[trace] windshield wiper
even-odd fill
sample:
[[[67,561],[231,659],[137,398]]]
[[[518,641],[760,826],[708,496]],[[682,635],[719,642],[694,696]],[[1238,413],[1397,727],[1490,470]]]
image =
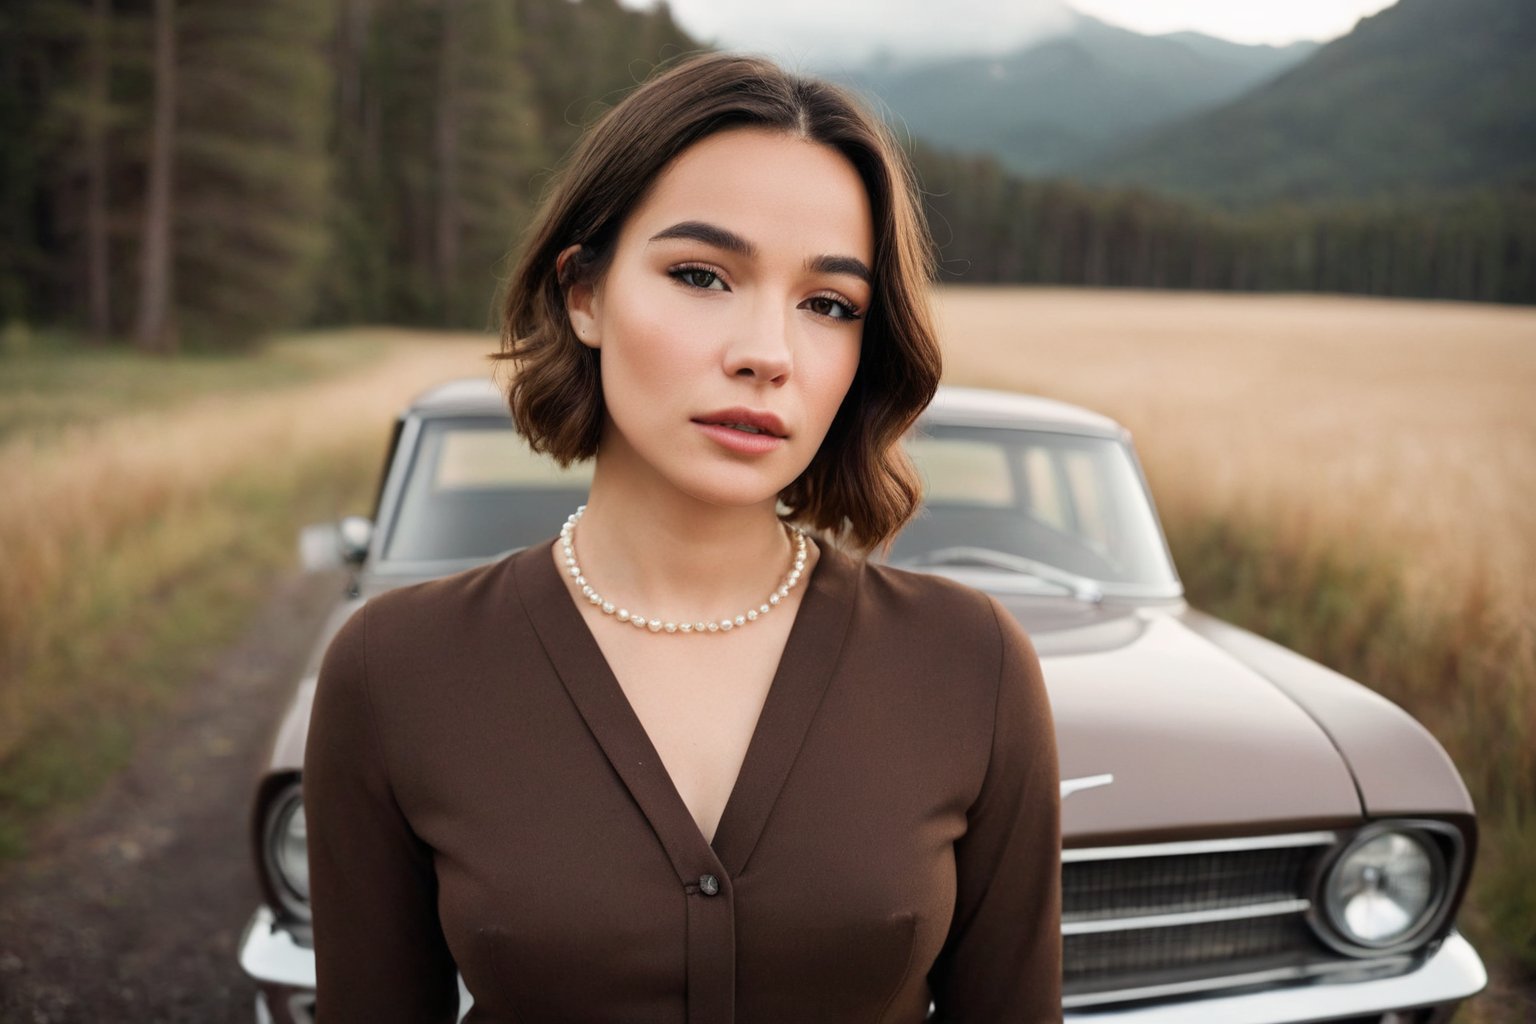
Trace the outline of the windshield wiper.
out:
[[[899,567],[927,567],[969,565],[978,565],[1020,573],[1061,587],[1078,599],[1095,603],[1102,601],[1103,592],[1097,581],[1071,573],[1040,561],[1019,555],[987,548],[966,546],[951,546],[930,551],[895,564]]]

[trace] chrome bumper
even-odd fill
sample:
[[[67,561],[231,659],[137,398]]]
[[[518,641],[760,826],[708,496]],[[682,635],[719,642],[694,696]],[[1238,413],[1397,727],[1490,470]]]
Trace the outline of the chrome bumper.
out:
[[[239,943],[238,961],[242,969],[259,987],[255,1007],[256,1024],[312,1024],[316,972],[313,950],[296,942],[291,933],[279,924],[269,908],[261,905],[248,923]],[[459,1016],[461,1021],[474,1002],[460,976],[459,981]]]
[[[316,977],[313,950],[297,943],[288,930],[278,925],[271,909],[261,905],[248,923],[240,941],[238,959],[241,967],[249,977],[261,984],[314,990]]]
[[[1411,973],[1374,980],[1293,985],[1234,995],[1210,995],[1140,1006],[1119,1006],[1067,1011],[1064,1024],[1303,1024],[1422,1008],[1450,1008],[1485,988],[1488,974],[1473,947],[1454,930],[1433,956]],[[239,945],[239,962],[245,973],[261,986],[263,995],[258,997],[257,1020],[273,1020],[267,1001],[277,999],[290,1014],[296,994],[313,992],[316,976],[312,949],[297,944],[266,907],[260,907],[249,922]],[[461,1018],[472,1002],[460,978]]]
[[[1279,986],[1241,994],[1208,994],[1189,999],[1136,1006],[1119,1006],[1068,1011],[1064,1017],[1065,1024],[1307,1024],[1349,1017],[1359,1018],[1425,1008],[1453,1009],[1458,1003],[1482,990],[1487,982],[1486,970],[1474,949],[1459,933],[1452,931],[1437,951],[1416,970],[1392,977],[1354,981],[1316,981],[1311,984]],[[1432,1021],[1450,1020],[1450,1013],[1428,1017]],[[1405,1023],[1420,1017],[1403,1017]]]
[[[262,905],[248,922],[239,944],[238,960],[242,970],[258,984],[254,1012],[256,1024],[312,1024],[316,972],[312,949],[299,944],[288,930],[279,925],[269,908]]]

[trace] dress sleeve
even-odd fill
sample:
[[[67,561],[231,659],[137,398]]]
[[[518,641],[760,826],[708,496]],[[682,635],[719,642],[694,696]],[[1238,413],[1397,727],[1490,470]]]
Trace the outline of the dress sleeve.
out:
[[[990,758],[980,793],[969,810],[967,831],[955,844],[957,883],[956,902],[949,936],[928,977],[939,1020],[948,1024],[1039,1024],[1062,1021],[1062,973],[1059,770],[1054,726],[1038,658],[1030,641],[1014,617],[988,597],[1001,637],[1001,655]]]
[[[369,689],[365,607],[346,623],[329,646],[318,679],[308,732],[302,788],[305,808],[317,979],[316,1015],[320,1024],[393,1020],[453,1024],[459,1007],[456,968],[442,933],[436,907],[437,887],[431,849],[415,835],[395,800]]]

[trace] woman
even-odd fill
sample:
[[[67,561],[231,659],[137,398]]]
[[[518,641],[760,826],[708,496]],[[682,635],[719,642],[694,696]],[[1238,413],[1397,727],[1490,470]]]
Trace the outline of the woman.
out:
[[[899,443],[936,388],[940,359],[925,304],[930,249],[904,161],[878,123],[832,86],[787,75],[766,61],[717,54],[686,61],[642,86],[591,129],[545,202],[508,290],[502,355],[512,360],[511,415],[530,445],[562,462],[595,459],[590,497],[551,538],[483,568],[375,597],[332,641],[316,694],[304,777],[321,1021],[453,1021],[458,968],[475,1002],[469,1020],[661,1022],[923,1021],[932,1002],[941,1021],[1032,1022],[1060,1019],[1059,805],[1054,733],[1036,656],[1021,629],[993,599],[955,583],[863,561],[915,512],[920,484]]]

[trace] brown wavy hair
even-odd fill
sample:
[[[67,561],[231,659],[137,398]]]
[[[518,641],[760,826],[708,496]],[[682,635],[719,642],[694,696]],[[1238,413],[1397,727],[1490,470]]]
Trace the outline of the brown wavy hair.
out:
[[[866,316],[857,371],[845,398],[811,464],[778,495],[791,519],[862,552],[886,546],[920,506],[922,483],[900,441],[937,390],[942,359],[927,301],[935,261],[910,164],[883,124],[841,88],[817,79],[791,74],[766,59],[714,53],[691,56],[661,70],[601,117],[584,135],[545,196],[504,293],[500,350],[493,358],[512,361],[508,398],[514,425],[535,451],[547,453],[563,466],[596,455],[604,415],[598,352],[577,341],[568,319],[564,292],[575,283],[597,281],[608,267],[621,226],[668,164],[695,142],[724,129],[747,126],[774,129],[836,149],[855,167],[869,196],[874,222],[873,300]],[[578,243],[581,247],[557,269],[558,254]]]

